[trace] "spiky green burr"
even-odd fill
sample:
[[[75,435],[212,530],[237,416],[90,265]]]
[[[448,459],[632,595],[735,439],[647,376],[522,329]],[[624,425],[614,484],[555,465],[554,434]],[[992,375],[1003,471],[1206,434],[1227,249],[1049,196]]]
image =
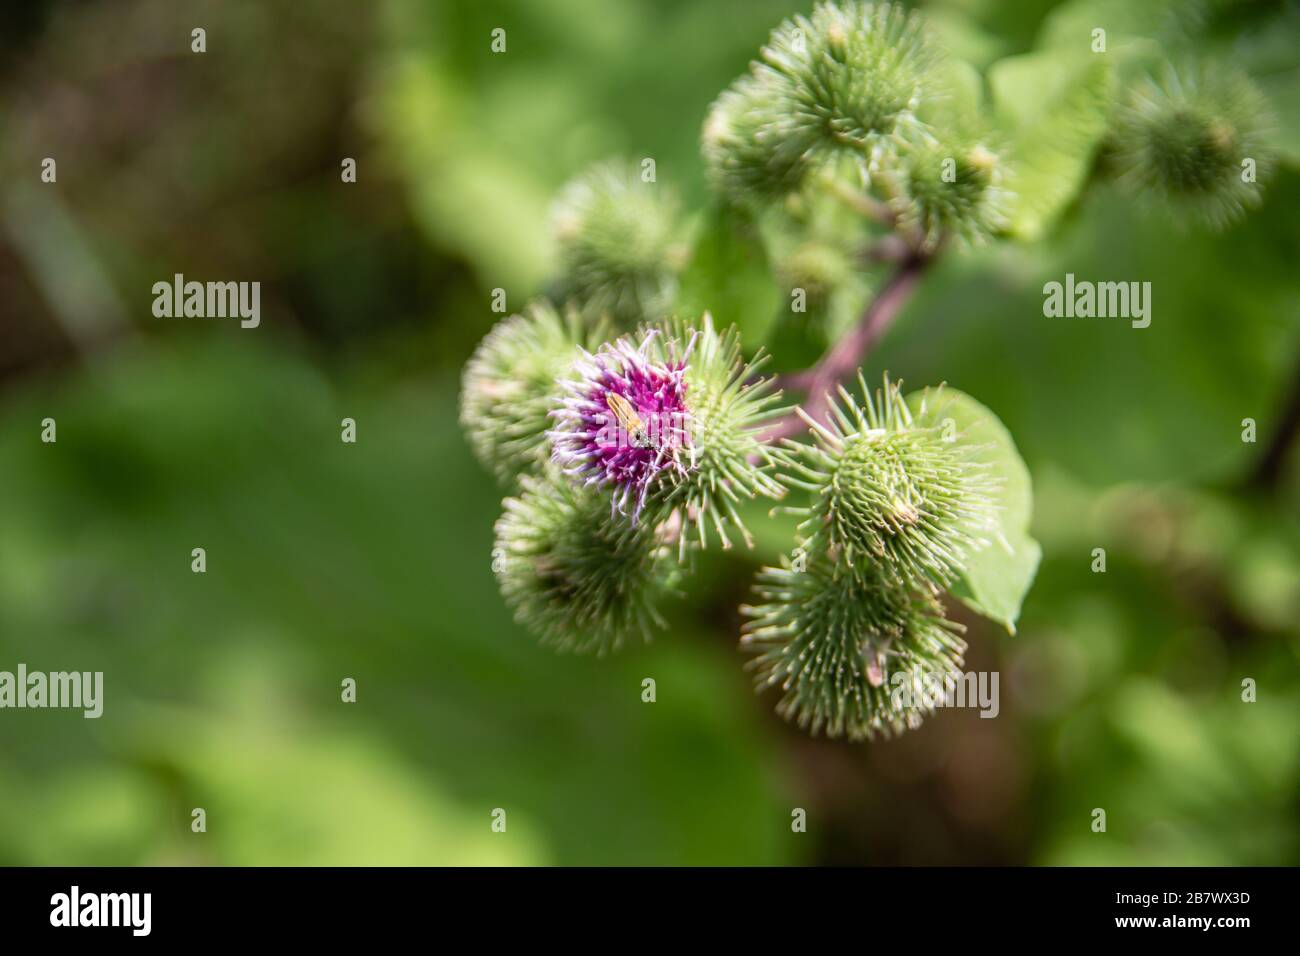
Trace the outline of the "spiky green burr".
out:
[[[955,236],[973,244],[982,242],[1005,226],[1006,193],[1002,186],[1002,159],[981,142],[956,138],[937,140],[919,146],[908,152],[900,177],[901,189],[893,204],[904,227],[917,230],[926,249],[933,249],[944,237]]]
[[[919,725],[931,708],[916,690],[933,680],[940,683],[960,673],[965,646],[959,626],[946,620],[937,599],[862,565],[850,566],[815,548],[801,557],[807,564],[798,569],[787,559],[780,568],[762,568],[755,584],[757,602],[741,609],[748,619],[741,641],[742,648],[756,656],[751,664],[758,690],[776,686],[783,692],[776,708],[779,714],[811,733],[862,741],[877,735],[892,736]]]
[[[551,211],[551,220],[562,276],[560,285],[564,293],[593,313],[608,315],[622,330],[659,317],[669,305],[676,287],[676,269],[680,265],[678,201],[669,186],[644,179],[642,170],[631,163],[612,161],[598,165],[565,186]]]
[[[702,131],[703,152],[714,182],[735,201],[769,202],[800,188],[813,172],[844,156],[852,159],[865,181],[886,157],[893,157],[906,145],[925,141],[929,133],[916,113],[931,85],[937,53],[918,16],[893,3],[818,3],[810,17],[798,16],[784,21],[772,33],[757,62],[715,101]]]
[[[579,356],[579,346],[592,347],[607,335],[607,324],[581,316],[573,309],[562,316],[546,302],[537,302],[494,326],[468,361],[462,378],[460,421],[476,457],[504,483],[511,483],[523,471],[535,468],[548,459],[550,451],[545,432],[553,425],[549,414],[560,396],[557,381]]]
[[[801,119],[796,110],[793,86],[785,76],[765,66],[756,65],[716,99],[705,122],[701,137],[704,158],[715,186],[735,202],[772,201],[798,189],[817,163],[821,144],[816,128]]]
[[[654,630],[664,625],[656,606],[670,583],[659,530],[647,522],[634,526],[611,518],[607,497],[550,472],[540,477],[522,476],[522,494],[504,500],[504,512],[495,525],[494,565],[502,594],[518,620],[546,645],[565,652],[606,654],[617,650],[627,642],[648,641]]]
[[[1246,209],[1260,203],[1260,185],[1273,165],[1273,150],[1269,142],[1270,115],[1264,96],[1245,73],[1223,63],[1201,63],[1168,70],[1160,80],[1149,79],[1139,83],[1119,115],[1115,136],[1113,160],[1122,183],[1148,202],[1171,209],[1181,218],[1219,229],[1242,217]]]
[[[927,427],[916,424],[901,394],[900,384],[885,379],[884,387],[873,394],[859,373],[860,400],[841,387],[838,402],[832,402],[830,421],[816,421],[804,415],[814,435],[814,445],[789,443],[795,458],[784,481],[812,493],[810,505],[792,510],[805,516],[799,528],[814,549],[824,550],[847,565],[871,564],[903,584],[947,588],[962,569],[967,554],[987,546],[996,527],[996,508],[991,494],[997,487],[986,466],[973,457],[979,449],[948,434],[942,425]]]
[[[925,94],[936,55],[919,16],[896,4],[845,2],[817,4],[810,19],[799,15],[779,25],[760,54],[762,62],[789,80],[799,123],[816,134],[827,149],[845,149],[864,160],[868,172],[883,153],[922,131],[916,113]]]

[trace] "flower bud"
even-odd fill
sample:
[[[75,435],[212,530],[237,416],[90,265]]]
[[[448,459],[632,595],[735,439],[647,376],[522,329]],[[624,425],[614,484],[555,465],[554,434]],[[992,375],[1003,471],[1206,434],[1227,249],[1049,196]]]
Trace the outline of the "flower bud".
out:
[[[940,428],[915,425],[897,383],[886,382],[873,398],[859,374],[862,403],[841,388],[842,407],[835,407],[831,424],[812,423],[816,445],[790,445],[798,457],[786,482],[812,492],[812,504],[795,512],[806,516],[799,529],[811,542],[851,566],[863,563],[879,566],[882,573],[910,586],[942,588],[952,583],[970,553],[988,546],[996,527],[996,508],[992,495],[997,486],[985,463],[973,459],[980,447],[949,439]]]
[[[894,735],[919,725],[933,703],[911,692],[922,683],[947,680],[959,673],[965,648],[960,626],[945,620],[936,597],[912,590],[865,565],[849,566],[835,560],[829,552],[813,549],[803,570],[794,570],[787,559],[780,568],[763,568],[754,587],[760,603],[740,609],[748,618],[741,641],[742,648],[757,656],[751,664],[758,689],[777,686],[783,693],[776,712],[811,733],[857,740]]]
[[[482,341],[467,364],[462,379],[460,420],[477,458],[504,483],[510,483],[521,472],[538,465],[550,456],[545,435],[551,424],[550,413],[559,397],[558,381],[579,355],[579,346],[593,345],[606,335],[604,323],[588,321],[571,309],[562,319],[548,303],[540,302],[528,305],[524,312],[499,322]]]
[[[664,184],[644,181],[640,169],[630,164],[610,162],[599,165],[565,186],[552,211],[551,221],[563,275],[560,284],[563,292],[593,312],[606,314],[622,329],[662,316],[676,289],[675,264],[677,256],[678,205],[674,192]]]
[[[503,559],[498,573],[500,590],[519,621],[548,645],[562,651],[603,654],[618,650],[626,640],[649,640],[653,629],[664,626],[655,605],[668,583],[663,571],[664,547],[658,541],[656,528],[644,524],[635,528],[624,522],[611,521],[608,504],[594,489],[578,487],[552,473],[542,477],[522,476],[523,493],[504,502],[505,512],[495,525],[495,550]]]
[[[1234,221],[1260,201],[1260,183],[1272,168],[1273,152],[1267,141],[1269,113],[1264,96],[1244,73],[1223,64],[1203,64],[1169,72],[1160,83],[1149,78],[1138,85],[1120,113],[1115,136],[1113,161],[1122,183],[1149,202],[1172,208],[1176,217],[1220,228]]]

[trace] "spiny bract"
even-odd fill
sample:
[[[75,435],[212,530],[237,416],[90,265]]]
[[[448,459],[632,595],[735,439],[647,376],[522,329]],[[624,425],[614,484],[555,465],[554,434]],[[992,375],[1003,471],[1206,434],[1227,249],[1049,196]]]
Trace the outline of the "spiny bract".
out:
[[[545,436],[552,423],[550,416],[560,393],[557,380],[573,364],[580,346],[593,346],[607,335],[607,323],[585,319],[572,309],[562,317],[546,302],[527,305],[524,311],[497,324],[482,341],[467,364],[462,379],[460,420],[476,457],[504,483],[512,482],[518,474],[543,463],[551,453]]]
[[[752,198],[764,201],[776,199],[799,188],[816,164],[820,139],[815,128],[797,116],[793,99],[793,89],[786,77],[763,65],[755,65],[751,71],[734,82],[714,103],[705,122],[701,138],[704,158],[715,186],[733,200],[743,202]]]
[[[635,528],[625,522],[611,521],[608,503],[592,489],[580,488],[552,473],[541,477],[521,476],[522,495],[504,500],[504,513],[496,523],[495,561],[500,589],[519,622],[537,634],[543,642],[564,651],[606,653],[616,650],[627,640],[649,640],[654,628],[664,626],[655,604],[669,584],[664,561],[666,553],[655,528],[645,523]]]
[[[788,79],[797,122],[818,135],[823,146],[830,151],[847,150],[864,161],[864,171],[872,171],[881,155],[924,131],[916,115],[937,55],[918,15],[892,3],[818,3],[810,19],[799,15],[776,28],[761,53],[762,62]]]
[[[1006,226],[1006,193],[1001,184],[1003,179],[1000,158],[980,142],[938,140],[917,147],[909,153],[901,178],[902,189],[894,204],[905,227],[914,229],[921,234],[923,247],[933,249],[944,236],[957,236],[971,243],[980,243]]]
[[[799,528],[813,547],[825,550],[848,565],[869,562],[905,584],[947,587],[962,569],[967,554],[987,546],[996,525],[996,507],[991,496],[996,486],[985,465],[971,458],[976,449],[939,426],[921,427],[914,422],[897,384],[886,380],[874,396],[858,373],[862,402],[840,387],[840,403],[832,403],[829,424],[806,418],[816,439],[816,445],[788,444],[797,456],[786,482],[813,493],[811,505],[792,510],[806,517]]]
[[[1260,184],[1272,167],[1272,151],[1266,135],[1270,122],[1266,100],[1247,75],[1225,64],[1196,64],[1177,70],[1170,68],[1159,83],[1151,78],[1138,85],[1120,114],[1116,135],[1114,160],[1122,182],[1147,201],[1155,201],[1185,220],[1195,220],[1217,229],[1228,225],[1260,201]]]
[[[676,289],[675,263],[680,257],[677,247],[678,203],[671,188],[643,178],[642,171],[630,163],[612,161],[596,166],[564,187],[552,210],[551,221],[563,275],[562,292],[595,314],[606,314],[623,329],[660,317],[669,304]]]
[[[929,88],[938,54],[919,17],[891,3],[846,2],[817,4],[810,18],[798,16],[777,26],[752,67],[715,101],[702,133],[703,152],[715,184],[736,201],[771,201],[801,187],[812,172],[830,166],[838,157],[851,157],[864,181],[877,169],[884,157],[894,157],[902,146],[928,140],[928,129],[916,112]]]
[[[914,590],[863,565],[849,567],[822,550],[800,548],[798,566],[786,558],[780,568],[763,568],[754,587],[760,603],[741,608],[747,618],[741,647],[758,656],[752,664],[758,689],[777,685],[784,693],[776,709],[781,716],[816,734],[860,740],[880,733],[888,736],[919,725],[930,707],[918,690],[937,680],[941,684],[959,673],[965,648],[960,627],[946,620],[934,595]]]

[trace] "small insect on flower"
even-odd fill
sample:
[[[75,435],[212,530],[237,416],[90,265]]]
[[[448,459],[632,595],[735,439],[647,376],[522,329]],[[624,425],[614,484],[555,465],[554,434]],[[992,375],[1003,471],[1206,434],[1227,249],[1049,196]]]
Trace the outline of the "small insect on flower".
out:
[[[612,487],[612,510],[631,514],[635,526],[652,486],[669,473],[681,479],[693,467],[690,412],[686,402],[686,371],[694,348],[695,336],[679,351],[675,342],[652,350],[658,332],[650,332],[639,345],[624,337],[593,354],[585,352],[573,368],[574,378],[560,382],[564,393],[560,408],[552,412],[558,426],[550,432],[554,459],[570,477],[585,485]]]
[[[606,403],[632,447],[639,448],[652,448],[653,444],[640,417],[631,403],[621,395],[612,391],[606,393]]]
[[[869,685],[874,688],[880,687],[886,682],[884,654],[875,648],[869,646],[864,653],[866,664],[866,674]]]

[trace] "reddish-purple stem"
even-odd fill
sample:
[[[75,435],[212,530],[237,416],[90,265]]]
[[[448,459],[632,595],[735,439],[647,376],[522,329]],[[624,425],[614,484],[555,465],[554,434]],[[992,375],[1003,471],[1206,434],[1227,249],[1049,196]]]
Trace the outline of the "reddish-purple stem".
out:
[[[781,386],[797,388],[807,387],[807,398],[802,408],[813,420],[824,421],[829,411],[831,396],[839,385],[856,372],[866,355],[891,325],[914,290],[930,261],[930,256],[920,252],[914,252],[901,262],[897,269],[867,307],[857,325],[830,348],[814,367],[803,372],[781,377]],[[799,416],[791,412],[771,425],[763,434],[764,440],[773,441],[799,434],[807,426]]]

